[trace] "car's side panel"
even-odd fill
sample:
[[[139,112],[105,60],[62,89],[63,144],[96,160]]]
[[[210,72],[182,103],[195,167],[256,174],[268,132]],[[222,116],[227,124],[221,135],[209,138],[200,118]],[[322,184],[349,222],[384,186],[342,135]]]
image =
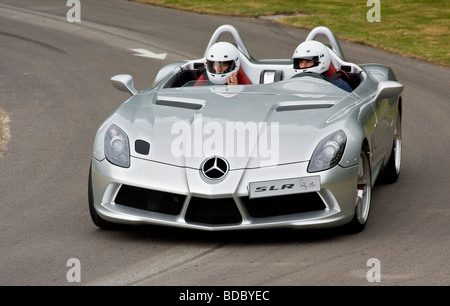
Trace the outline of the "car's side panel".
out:
[[[373,182],[382,168],[389,158],[392,147],[398,111],[399,111],[399,96],[394,96],[392,97],[374,99],[373,105],[376,115],[376,122],[373,137],[372,168]],[[397,78],[391,68],[383,65],[375,64],[360,65],[367,72],[368,76],[378,84],[387,81],[397,81]]]

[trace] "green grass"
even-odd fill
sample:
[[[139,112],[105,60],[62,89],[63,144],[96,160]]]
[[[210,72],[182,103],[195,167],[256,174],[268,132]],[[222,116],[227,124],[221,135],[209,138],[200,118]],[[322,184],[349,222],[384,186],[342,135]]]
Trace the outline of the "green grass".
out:
[[[446,67],[450,67],[449,26],[450,22],[450,0],[379,0],[381,22],[371,22],[367,21],[367,15],[372,6],[367,6],[367,0],[273,0],[248,1],[214,0],[203,1],[195,0],[128,0],[132,1],[208,14],[253,17],[279,15],[289,15],[282,18],[271,20],[287,26],[309,29],[319,26],[327,26],[340,39],[347,41],[371,46],[395,53],[433,63]]]

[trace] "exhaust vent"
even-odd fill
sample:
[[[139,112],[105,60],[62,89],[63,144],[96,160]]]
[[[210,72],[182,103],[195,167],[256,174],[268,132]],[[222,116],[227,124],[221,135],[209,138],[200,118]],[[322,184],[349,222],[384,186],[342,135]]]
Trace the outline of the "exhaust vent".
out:
[[[157,100],[156,103],[156,105],[161,105],[165,106],[181,108],[194,110],[198,110],[202,108],[204,106],[201,104],[186,102],[179,101],[161,100]]]
[[[287,111],[306,110],[316,109],[329,108],[333,106],[333,104],[310,104],[308,105],[288,105],[280,106],[275,110],[278,112]]]

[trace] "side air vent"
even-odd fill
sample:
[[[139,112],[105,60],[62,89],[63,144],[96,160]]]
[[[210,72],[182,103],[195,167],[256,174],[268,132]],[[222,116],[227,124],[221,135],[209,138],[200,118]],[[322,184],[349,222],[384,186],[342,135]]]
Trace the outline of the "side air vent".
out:
[[[188,109],[194,110],[198,110],[202,108],[204,106],[201,104],[187,102],[177,101],[161,100],[157,100],[156,103],[156,105],[160,105],[174,107]]]
[[[306,110],[316,109],[329,108],[333,106],[333,104],[310,104],[308,105],[288,105],[280,106],[275,110],[278,112],[287,111]]]

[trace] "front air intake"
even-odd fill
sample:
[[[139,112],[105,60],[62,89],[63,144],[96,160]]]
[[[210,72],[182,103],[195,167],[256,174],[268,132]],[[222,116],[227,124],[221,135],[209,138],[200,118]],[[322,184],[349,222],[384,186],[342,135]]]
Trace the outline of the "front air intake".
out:
[[[295,214],[323,210],[327,208],[318,193],[314,192],[309,193],[303,193],[270,197],[257,198],[251,199],[248,197],[242,197],[241,199],[251,217],[258,218],[270,217]]]
[[[186,221],[189,223],[195,223],[215,225],[238,224],[242,222],[242,217],[234,201],[232,198],[216,199],[211,199],[195,197],[192,197],[186,214]]]
[[[138,209],[172,215],[178,215],[181,211],[186,196],[182,195],[141,188],[132,186],[122,185],[115,199],[116,204],[122,205]]]

